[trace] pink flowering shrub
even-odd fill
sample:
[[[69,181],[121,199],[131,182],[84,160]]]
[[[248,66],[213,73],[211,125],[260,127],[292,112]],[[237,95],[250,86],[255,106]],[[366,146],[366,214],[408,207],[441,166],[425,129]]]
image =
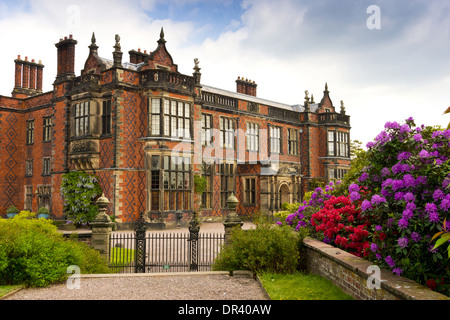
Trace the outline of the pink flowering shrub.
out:
[[[347,226],[364,225],[364,247],[359,254],[395,274],[404,276],[450,296],[450,260],[447,256],[445,246],[435,248],[436,239],[432,240],[433,235],[443,230],[444,218],[448,220],[450,205],[450,130],[422,126],[416,127],[413,118],[408,118],[405,123],[387,122],[383,131],[371,142],[367,146],[365,157],[366,166],[356,175],[357,179],[350,184],[342,195],[342,188],[338,188],[341,196],[348,195],[341,199],[341,205],[334,203],[334,208],[349,206],[348,201],[354,205],[356,221],[351,223],[347,220],[338,227],[333,225],[333,230],[344,230]],[[331,197],[332,190],[328,193],[316,192],[324,199],[313,204],[305,203],[286,223],[298,228],[304,227],[309,229],[312,236],[339,247],[345,244],[344,236],[325,227],[316,228],[322,224],[314,217],[324,213],[324,208]],[[337,213],[330,208],[329,212]]]
[[[357,191],[357,187],[370,190],[370,194],[363,200],[361,208],[365,215],[373,222],[371,250],[371,260],[399,275],[402,275],[423,284],[434,282],[439,283],[434,289],[450,294],[450,274],[449,261],[441,248],[433,249],[434,245],[431,239],[434,234],[442,230],[444,219],[449,215],[450,203],[450,130],[442,130],[426,126],[415,127],[414,121],[410,118],[402,125],[396,122],[387,122],[384,131],[372,142],[368,144],[368,165],[363,171],[353,187]]]

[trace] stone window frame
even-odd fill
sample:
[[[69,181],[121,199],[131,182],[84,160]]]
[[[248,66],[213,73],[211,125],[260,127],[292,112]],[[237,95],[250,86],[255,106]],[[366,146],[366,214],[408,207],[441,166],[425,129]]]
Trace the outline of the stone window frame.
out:
[[[25,162],[25,177],[32,177],[33,175],[33,159],[27,159]]]
[[[255,176],[247,176],[242,178],[242,179],[244,202],[243,204],[246,205],[255,206],[257,203],[257,190],[256,186],[257,182],[257,177]]]
[[[43,117],[43,142],[47,142],[51,141],[52,135],[52,130],[51,132],[52,126],[52,117],[50,116],[45,116],[47,117]]]
[[[350,144],[349,133],[337,130],[329,130],[327,133],[327,152],[328,156],[335,157],[339,157],[350,158]]]
[[[166,137],[174,139],[190,139],[192,135],[191,131],[192,123],[192,117],[191,113],[192,103],[184,100],[168,98],[163,96],[164,97],[154,97],[149,99],[150,127],[150,136],[159,137]]]
[[[208,162],[204,161],[202,163],[202,176],[206,178],[207,182],[206,190],[202,193],[201,204],[201,208],[205,209],[209,209],[212,208],[213,190],[214,176],[215,162],[213,161]]]
[[[51,199],[52,199],[51,190],[51,185],[42,185],[37,187],[37,196],[38,208],[43,207],[47,208],[50,212],[51,214],[52,210]]]
[[[150,102],[150,135],[153,136],[161,136],[161,98],[152,98]]]
[[[213,142],[213,115],[211,114],[207,114],[203,113],[202,116],[201,120],[202,126],[202,146],[208,146],[212,144]],[[209,118],[209,123],[205,120]]]
[[[226,201],[231,194],[235,192],[236,183],[235,182],[235,178],[237,167],[234,162],[223,162],[218,165],[219,169],[220,183],[220,208],[227,208],[227,204]]]
[[[269,125],[269,150],[270,154],[282,154],[282,135],[283,137],[282,131],[283,133],[282,127],[277,126],[273,125]],[[277,135],[274,134],[277,132]]]
[[[80,101],[72,105],[72,113],[73,125],[72,134],[71,134],[73,138],[78,138],[88,136],[90,135],[90,110],[91,108],[89,99],[85,101]]]
[[[260,126],[258,123],[252,122],[247,122],[246,125],[246,149],[247,151],[251,151],[258,152],[259,150],[259,134]]]
[[[49,176],[51,173],[51,158],[49,157],[45,157],[43,158],[42,159],[42,176]]]
[[[34,144],[35,123],[35,122],[34,118],[26,121],[26,144],[29,145]]]
[[[299,154],[299,136],[298,129],[290,128],[288,128],[288,154],[290,155],[294,155],[298,156]]]
[[[112,101],[111,99],[107,99],[102,101],[102,113],[101,117],[102,125],[102,136],[107,136],[112,134]]]
[[[333,166],[328,168],[328,179],[330,182],[333,181],[341,180],[348,172],[349,170],[349,168],[345,168]]]
[[[187,212],[191,210],[192,176],[192,166],[190,157],[182,156],[176,156],[169,154],[153,154],[149,156],[151,163],[148,173],[148,197],[150,200],[148,204],[148,210],[152,213],[182,211]],[[171,185],[172,181],[174,181],[175,185]],[[172,158],[177,158],[174,162]],[[181,163],[177,160],[182,159]],[[181,180],[182,185],[178,184]]]
[[[29,185],[26,185],[25,188],[25,193],[24,206],[24,210],[32,211],[32,207],[33,191],[33,186]]]
[[[236,119],[235,119],[231,117],[225,117],[221,116],[219,120],[220,124],[219,123],[220,135],[220,148],[234,150],[236,147],[235,135],[236,125]]]

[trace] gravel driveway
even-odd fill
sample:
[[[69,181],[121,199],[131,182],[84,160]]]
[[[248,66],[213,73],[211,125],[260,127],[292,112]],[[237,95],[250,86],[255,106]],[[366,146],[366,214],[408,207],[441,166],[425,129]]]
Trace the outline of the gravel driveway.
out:
[[[255,280],[249,272],[235,272],[234,276],[229,276],[228,272],[192,272],[190,273],[140,274],[84,275],[79,279],[79,288],[69,289],[66,283],[43,288],[22,289],[4,300],[268,300],[269,298],[259,281]]]
[[[228,272],[204,272],[170,273],[122,274],[92,275],[82,275],[79,281],[80,289],[69,289],[66,283],[55,285],[45,288],[37,288],[23,289],[9,296],[4,300],[268,300],[269,298],[259,281],[255,280],[248,271],[235,272],[233,276],[229,276]],[[223,224],[217,223],[204,223],[201,227],[201,232],[212,233],[223,232]],[[170,233],[187,232],[186,228],[180,229],[171,229],[155,232]],[[243,229],[252,228],[253,224],[244,222]]]

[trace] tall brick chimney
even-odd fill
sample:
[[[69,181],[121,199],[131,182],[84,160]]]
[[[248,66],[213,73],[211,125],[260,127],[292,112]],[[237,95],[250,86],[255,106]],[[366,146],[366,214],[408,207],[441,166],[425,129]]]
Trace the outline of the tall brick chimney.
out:
[[[36,75],[37,67],[34,59],[31,60],[32,64],[30,66],[29,83],[29,88],[32,89],[36,90]]]
[[[22,86],[22,76],[23,64],[21,60],[20,55],[18,55],[18,57],[15,61],[14,59],[15,65],[15,88],[21,88]]]
[[[238,77],[237,81],[236,79],[237,89],[236,88],[238,94],[239,93],[249,95],[256,97],[256,94],[257,84],[253,81]]]
[[[42,65],[42,61],[40,59],[39,62],[37,65],[36,78],[37,76],[36,85],[36,90],[39,94],[40,93],[42,92],[43,84],[43,71],[44,65]]]
[[[64,81],[69,79],[75,76],[75,46],[78,42],[72,38],[72,35],[69,35],[69,38],[66,37],[54,45],[57,47],[57,74],[56,81]]]
[[[22,87],[26,89],[29,88],[30,70],[30,65],[28,62],[28,57],[25,57],[25,61],[23,63],[23,74],[22,83]]]
[[[15,61],[15,75],[14,88],[12,94],[13,97],[23,98],[28,96],[37,94],[42,92],[42,82],[43,70],[44,66],[40,60],[37,64],[34,59],[28,62],[28,57],[25,57],[25,60],[21,60],[20,54]]]

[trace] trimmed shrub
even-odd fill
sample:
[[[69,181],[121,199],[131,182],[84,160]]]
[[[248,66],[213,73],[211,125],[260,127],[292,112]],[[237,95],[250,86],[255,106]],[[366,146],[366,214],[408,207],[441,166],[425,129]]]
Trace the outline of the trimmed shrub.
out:
[[[82,243],[66,239],[60,234],[50,220],[42,219],[36,219],[36,214],[28,211],[22,211],[12,219],[0,219],[0,263],[0,285],[23,284],[33,287],[42,287],[65,280],[68,276],[67,267],[71,265],[77,265],[83,273],[108,273],[109,269],[105,261],[96,250]]]
[[[213,270],[225,270],[229,271],[238,270],[248,270],[254,273],[268,272],[277,273],[292,273],[298,270],[302,257],[300,253],[304,233],[293,233],[291,228],[284,226],[276,226],[266,222],[256,224],[256,228],[247,230],[236,228],[232,231],[231,240],[231,244],[223,247],[213,266]]]

